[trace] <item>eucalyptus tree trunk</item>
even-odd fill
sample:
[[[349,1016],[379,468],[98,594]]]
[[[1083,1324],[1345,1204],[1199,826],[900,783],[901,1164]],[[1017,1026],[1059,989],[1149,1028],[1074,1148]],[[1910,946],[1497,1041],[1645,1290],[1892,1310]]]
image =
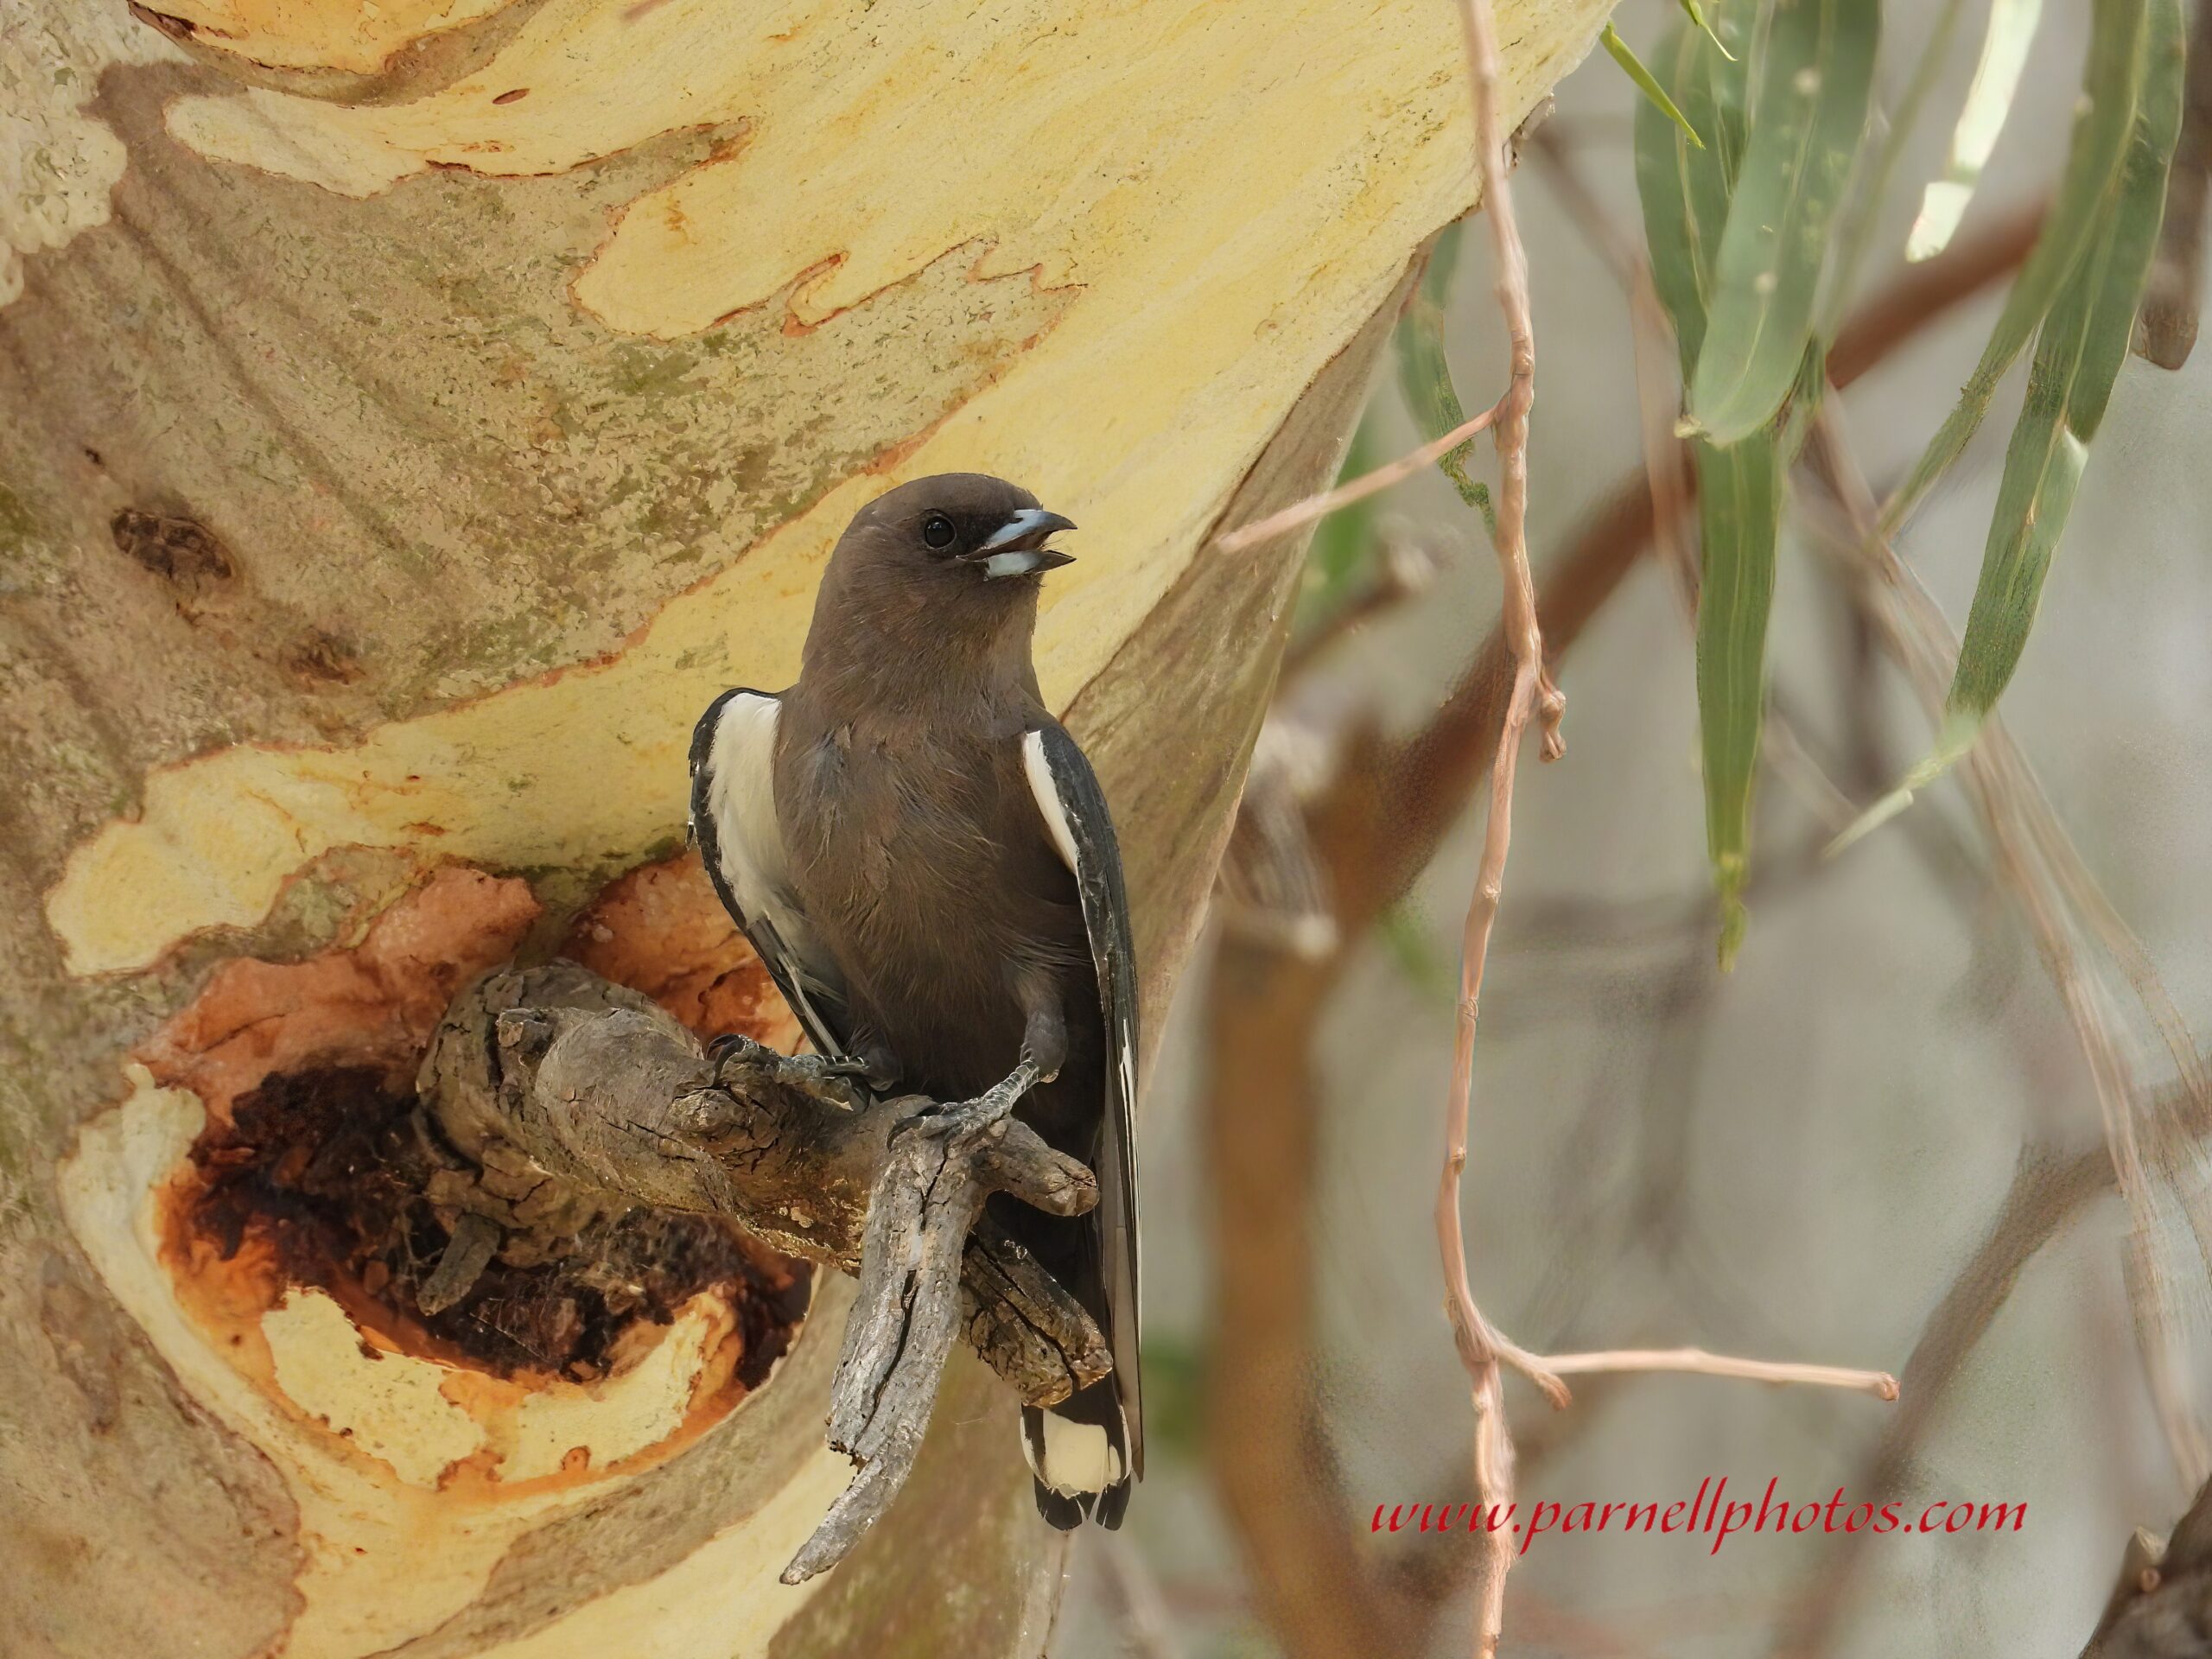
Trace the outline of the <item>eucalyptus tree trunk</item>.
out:
[[[957,1356],[928,1446],[900,1503],[845,1566],[799,1589],[775,1579],[849,1473],[821,1443],[825,1386],[850,1287],[694,1222],[591,1213],[531,1218],[600,1252],[581,1265],[511,1248],[457,1307],[424,1292],[455,1203],[450,1156],[408,1114],[414,1070],[448,1001],[480,969],[563,953],[652,996],[696,1030],[792,1033],[682,845],[689,727],[718,688],[791,678],[823,557],[854,510],[897,479],[965,467],[1010,475],[1084,526],[1039,626],[1042,679],[1096,759],[1122,829],[1153,1029],[1196,930],[1274,669],[1301,549],[1291,539],[1230,559],[1209,537],[1326,481],[1418,248],[1473,195],[1461,47],[1452,0],[734,5],[729,0],[16,0],[0,19],[0,1649],[12,1655],[561,1656],[1038,1651],[1054,1606],[1062,1545],[1033,1516],[1005,1386]],[[1516,118],[1587,50],[1606,0],[1498,0]],[[469,1179],[527,1217],[530,1172],[485,1167]]]

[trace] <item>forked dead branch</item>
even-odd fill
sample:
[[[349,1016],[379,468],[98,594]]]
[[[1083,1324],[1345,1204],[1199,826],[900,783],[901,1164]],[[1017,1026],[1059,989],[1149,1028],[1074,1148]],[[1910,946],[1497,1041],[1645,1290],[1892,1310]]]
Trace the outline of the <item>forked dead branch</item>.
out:
[[[586,1214],[642,1205],[726,1217],[779,1250],[857,1274],[861,1291],[848,1320],[831,1393],[828,1439],[859,1466],[855,1478],[783,1574],[798,1583],[839,1562],[895,1497],[918,1451],[954,1339],[964,1340],[1031,1404],[1047,1405],[1109,1374],[1111,1363],[1096,1324],[1047,1272],[981,1216],[986,1199],[1001,1191],[1056,1215],[1083,1214],[1098,1198],[1092,1173],[1009,1114],[1015,1096],[1004,1085],[968,1103],[870,1097],[812,1063],[745,1043],[716,1058],[651,1001],[564,960],[542,967],[497,970],[458,996],[439,1028],[418,1076],[419,1097],[447,1137],[485,1173],[432,1195],[457,1216],[441,1280],[473,1278],[499,1239],[518,1231],[550,1248]],[[458,1281],[440,1287],[456,1299],[469,1287]]]

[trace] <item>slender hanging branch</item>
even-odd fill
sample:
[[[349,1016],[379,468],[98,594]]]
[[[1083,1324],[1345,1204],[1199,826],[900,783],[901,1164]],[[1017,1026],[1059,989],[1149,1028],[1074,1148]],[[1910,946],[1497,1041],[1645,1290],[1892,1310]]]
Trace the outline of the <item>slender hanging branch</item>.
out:
[[[1489,942],[1501,902],[1518,750],[1532,714],[1541,716],[1545,759],[1560,755],[1564,700],[1546,671],[1526,542],[1528,423],[1535,396],[1535,341],[1526,256],[1514,211],[1497,104],[1498,55],[1489,0],[1461,0],[1484,218],[1491,223],[1497,266],[1497,291],[1510,340],[1509,386],[1497,407],[1494,433],[1501,474],[1494,543],[1504,584],[1500,626],[1511,651],[1515,674],[1491,771],[1491,802],[1480,865],[1463,930],[1461,979],[1446,1119],[1446,1150],[1433,1215],[1456,1344],[1469,1375],[1476,1417],[1473,1470],[1478,1497],[1495,1511],[1512,1500],[1514,1451],[1503,1401],[1500,1361],[1514,1362],[1559,1404],[1567,1399],[1564,1383],[1493,1332],[1474,1300],[1469,1283],[1460,1203],[1461,1179],[1467,1160],[1474,1041]],[[1476,1654],[1482,1659],[1495,1654],[1502,1630],[1505,1575],[1514,1557],[1503,1534],[1484,1537],[1477,1588]]]
[[[1513,209],[1497,99],[1499,62],[1489,0],[1461,0],[1484,213],[1491,226],[1498,270],[1497,290],[1509,335],[1511,374],[1506,392],[1491,413],[1502,472],[1494,541],[1504,583],[1500,628],[1510,651],[1515,672],[1491,770],[1491,798],[1481,861],[1463,932],[1461,984],[1446,1119],[1446,1150],[1433,1216],[1456,1345],[1468,1373],[1476,1418],[1473,1464],[1477,1497],[1494,1510],[1513,1502],[1514,1446],[1503,1402],[1502,1370],[1507,1364],[1529,1376],[1557,1406],[1569,1400],[1562,1371],[1670,1370],[1855,1389],[1894,1401],[1897,1386],[1887,1374],[1727,1358],[1695,1350],[1618,1351],[1547,1358],[1511,1344],[1483,1317],[1469,1287],[1460,1202],[1461,1180],[1467,1163],[1473,1050],[1488,945],[1501,901],[1518,749],[1532,715],[1540,721],[1545,760],[1559,757],[1564,700],[1546,671],[1526,541],[1528,422],[1534,398],[1534,336],[1526,255]],[[1516,1554],[1507,1534],[1486,1532],[1479,1541],[1474,1650],[1478,1659],[1496,1655],[1503,1631],[1504,1581]]]
[[[1272,1455],[1315,1427],[1306,1388],[1313,1349],[1310,1228],[1319,1101],[1309,1034],[1356,942],[1419,876],[1492,760],[1510,677],[1508,645],[1493,626],[1435,712],[1414,734],[1386,741],[1356,708],[1329,707],[1338,747],[1315,796],[1300,805],[1336,944],[1325,957],[1308,956],[1288,933],[1237,930],[1225,944],[1226,961],[1210,979],[1208,1128],[1222,1327],[1208,1409],[1223,1429],[1209,1450],[1216,1477],[1255,1572],[1255,1596],[1268,1623],[1315,1656],[1421,1650],[1436,1603],[1474,1568],[1470,1556],[1435,1577],[1408,1582],[1363,1551],[1345,1522],[1351,1508],[1327,1435],[1287,1464]],[[2034,207],[1974,228],[1936,258],[1897,274],[1864,303],[1841,331],[1830,359],[1839,385],[1877,366],[1956,305],[2010,276],[2031,247],[2041,210]],[[1549,568],[1539,590],[1546,650],[1554,659],[1574,645],[1642,560],[1656,518],[1671,527],[1689,507],[1687,493],[1657,508],[1640,470],[1602,493]],[[1925,1420],[1947,1375],[1914,1360],[1901,1380],[1910,1401],[1883,1430],[1885,1447]],[[1285,658],[1287,685],[1325,649],[1325,626]],[[1571,1421],[1521,1447],[1525,1456],[1556,1455],[1575,1431]],[[1842,1580],[1849,1563],[1830,1561],[1821,1585]],[[1543,1615],[1533,1604],[1520,1610],[1535,1637]],[[1672,398],[1661,434],[1675,447]],[[1281,699],[1301,708],[1311,686]],[[1281,1294],[1286,1274],[1307,1288]]]

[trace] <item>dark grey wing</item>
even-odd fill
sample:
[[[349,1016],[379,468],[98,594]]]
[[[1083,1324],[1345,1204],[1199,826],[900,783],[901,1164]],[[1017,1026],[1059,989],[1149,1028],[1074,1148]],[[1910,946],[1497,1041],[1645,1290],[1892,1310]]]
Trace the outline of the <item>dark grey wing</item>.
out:
[[[772,695],[740,687],[718,696],[696,724],[691,747],[690,825],[716,893],[762,961],[817,1052],[832,1057],[849,1053],[849,1019],[842,976],[817,937],[791,887],[786,857],[773,805],[773,753],[779,700]]]
[[[1025,772],[1054,844],[1075,875],[1098,984],[1107,1047],[1105,1118],[1098,1177],[1101,1196],[1096,1213],[1103,1230],[1103,1261],[1110,1318],[1109,1342],[1133,1474],[1141,1477],[1143,1470],[1135,1129],[1139,1050],[1138,982],[1122,867],[1107,803],[1087,759],[1065,728],[1051,720],[1024,736]]]

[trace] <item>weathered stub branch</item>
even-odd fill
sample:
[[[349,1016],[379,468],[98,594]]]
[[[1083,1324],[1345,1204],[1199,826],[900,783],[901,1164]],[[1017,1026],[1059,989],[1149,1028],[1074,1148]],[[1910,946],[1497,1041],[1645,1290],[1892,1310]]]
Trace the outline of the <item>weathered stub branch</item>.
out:
[[[715,1062],[683,1026],[648,1000],[568,961],[491,973],[455,999],[418,1073],[418,1092],[441,1130],[478,1167],[439,1177],[431,1193],[453,1239],[428,1289],[457,1300],[496,1251],[512,1260],[544,1260],[596,1217],[642,1205],[725,1217],[778,1250],[857,1274],[861,1288],[845,1332],[830,1412],[830,1443],[853,1457],[861,1472],[784,1575],[795,1583],[835,1565],[892,1503],[918,1450],[954,1338],[964,1339],[1031,1404],[1052,1404],[1111,1370],[1096,1323],[1030,1255],[979,1216],[990,1194],[1003,1191],[1054,1214],[1079,1215],[1097,1200],[1094,1176],[1010,1115],[1017,1093],[1006,1084],[974,1101],[941,1103],[911,1096],[878,1101],[815,1063],[747,1045]]]
[[[1033,1132],[1009,1115],[1021,1090],[1036,1081],[1035,1069],[1024,1061],[1021,1073],[976,1099],[942,1109],[925,1104],[896,1122],[873,1190],[863,1234],[859,1299],[849,1319],[831,1393],[829,1443],[852,1456],[862,1471],[781,1576],[786,1584],[800,1583],[841,1559],[904,1483],[926,1428],[941,1370],[958,1327],[953,1271],[986,1199],[997,1189],[1057,1214],[1077,1214],[1096,1200],[1090,1173],[1044,1147]]]

